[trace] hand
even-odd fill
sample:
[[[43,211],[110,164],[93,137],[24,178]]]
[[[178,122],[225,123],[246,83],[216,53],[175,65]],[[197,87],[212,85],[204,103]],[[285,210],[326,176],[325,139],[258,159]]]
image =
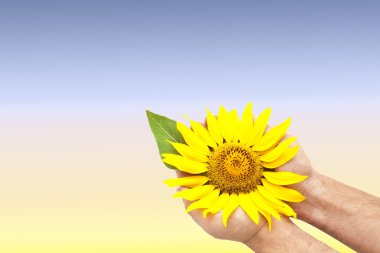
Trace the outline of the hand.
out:
[[[359,251],[372,252],[380,249],[380,245],[377,239],[380,232],[378,218],[380,211],[380,199],[368,194],[338,182],[321,174],[314,170],[308,158],[301,147],[296,156],[286,164],[275,170],[286,171],[308,176],[303,182],[287,186],[295,189],[306,196],[306,200],[299,203],[289,203],[300,219],[324,231],[344,243]],[[195,210],[190,213],[191,217],[208,233],[216,238],[242,242],[256,252],[305,252],[309,251],[328,252],[333,250],[295,226],[288,217],[282,217],[281,222],[272,218],[272,231],[268,232],[265,218],[261,217],[257,226],[239,206],[232,214],[229,219],[227,229],[222,223],[221,211],[204,219],[202,210]],[[178,172],[178,177],[188,176],[184,173]],[[185,201],[185,206],[189,205],[190,201]],[[293,145],[299,145],[296,141]],[[285,139],[290,137],[286,134]]]
[[[222,213],[210,214],[205,218],[204,218],[201,210],[197,209],[189,213],[193,220],[205,230],[209,234],[216,238],[236,241],[245,243],[258,235],[258,233],[268,233],[267,222],[263,217],[260,217],[259,224],[257,225],[249,218],[243,210],[239,206],[229,218],[227,228],[225,228],[222,222]],[[306,186],[309,180],[312,176],[314,172],[310,162],[302,148],[301,147],[296,156],[290,161],[277,169],[281,171],[288,171],[309,176],[308,179],[300,183],[293,185],[293,187],[298,189],[302,192],[302,188]],[[276,233],[277,226],[282,222],[276,222],[278,221],[272,218],[273,224],[271,233]],[[179,177],[190,176],[182,171],[177,171],[177,176]],[[184,200],[185,206],[186,208],[192,202]],[[282,217],[282,221],[287,220],[287,222],[292,222],[286,217]],[[296,142],[292,145],[299,145]],[[285,139],[290,137],[288,134]],[[182,190],[183,188],[178,189]]]
[[[271,232],[268,232],[267,221],[262,217],[261,217],[257,226],[245,213],[239,206],[231,215],[229,219],[227,228],[226,229],[222,223],[221,211],[215,214],[211,214],[206,218],[204,218],[201,210],[197,209],[189,213],[193,220],[209,234],[215,238],[235,241],[243,243],[255,252],[306,252],[311,248],[319,252],[334,252],[333,250],[319,241],[313,238],[305,232],[300,229],[287,217],[281,216],[281,221],[274,219],[272,221],[272,228]],[[179,171],[176,172],[179,177],[187,176],[187,174]],[[186,208],[192,202],[184,200],[185,206]],[[184,188],[180,188],[177,190],[181,190]],[[292,241],[288,239],[292,237]]]
[[[299,183],[292,185],[287,186],[287,187],[296,189],[298,191],[304,194],[309,190],[310,183],[313,179],[316,174],[316,172],[313,168],[309,159],[303,149],[298,140],[291,145],[294,146],[300,145],[300,148],[298,152],[294,158],[290,161],[277,169],[277,171],[287,171],[295,173],[302,175],[308,176],[309,177],[305,180]],[[292,136],[288,134],[287,134],[282,141]]]
[[[203,216],[202,211],[198,209],[194,210],[189,213],[195,222],[200,226],[208,233],[212,236],[218,239],[231,240],[245,243],[249,241],[253,238],[258,234],[260,230],[267,230],[267,223],[265,219],[261,217],[257,226],[245,213],[239,206],[231,215],[228,221],[227,227],[224,227],[222,220],[222,213],[210,214],[205,219]],[[187,174],[177,170],[177,177],[189,176]],[[192,202],[184,200],[185,208]],[[177,190],[184,190],[183,186]],[[272,230],[276,229],[274,227]]]

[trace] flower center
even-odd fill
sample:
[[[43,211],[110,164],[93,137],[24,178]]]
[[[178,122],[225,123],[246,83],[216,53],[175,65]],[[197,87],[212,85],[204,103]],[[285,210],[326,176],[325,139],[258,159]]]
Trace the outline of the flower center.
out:
[[[256,187],[261,181],[263,166],[262,166],[258,156],[253,150],[247,147],[244,147],[237,143],[224,143],[216,149],[214,151],[211,155],[209,161],[208,176],[210,180],[210,183],[221,189],[221,192],[236,193],[241,193],[239,192],[247,193],[256,188]]]

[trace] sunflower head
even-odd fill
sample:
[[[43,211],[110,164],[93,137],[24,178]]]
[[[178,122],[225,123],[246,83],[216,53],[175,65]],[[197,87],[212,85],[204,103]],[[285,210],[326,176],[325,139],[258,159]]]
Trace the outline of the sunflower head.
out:
[[[181,141],[168,140],[174,151],[162,154],[164,162],[183,172],[190,174],[189,176],[165,180],[166,184],[171,187],[176,186],[183,186],[189,188],[176,193],[173,197],[180,197],[194,202],[188,206],[187,211],[202,209],[205,217],[210,213],[215,213],[222,211],[223,222],[226,227],[230,216],[237,207],[241,207],[252,220],[258,225],[260,215],[266,219],[270,230],[271,226],[271,216],[280,220],[280,214],[296,217],[296,213],[286,202],[301,202],[305,197],[297,191],[285,186],[303,181],[307,177],[290,172],[276,171],[276,169],[291,160],[298,153],[299,146],[292,145],[296,139],[295,137],[286,138],[285,135],[290,125],[290,119],[268,130],[268,122],[271,112],[270,108],[263,111],[256,119],[253,115],[251,102],[246,107],[240,119],[236,110],[227,111],[222,105],[217,116],[207,110],[206,126],[194,121],[190,120],[191,129],[178,121],[176,127],[181,136]]]

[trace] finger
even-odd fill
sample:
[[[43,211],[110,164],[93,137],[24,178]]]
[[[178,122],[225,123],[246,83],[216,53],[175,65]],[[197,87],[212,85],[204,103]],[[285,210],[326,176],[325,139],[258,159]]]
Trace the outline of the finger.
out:
[[[176,170],[176,174],[178,178],[182,177],[186,177],[193,176],[193,174],[188,173],[178,170]]]
[[[186,210],[187,208],[191,203],[192,202],[184,199],[182,199]],[[177,188],[177,192],[188,189],[187,187],[180,186]]]

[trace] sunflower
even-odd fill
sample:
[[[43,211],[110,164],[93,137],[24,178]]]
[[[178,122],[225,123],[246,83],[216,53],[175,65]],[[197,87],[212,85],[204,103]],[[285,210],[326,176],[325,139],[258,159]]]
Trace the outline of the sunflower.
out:
[[[306,198],[297,191],[285,186],[304,181],[308,177],[290,172],[278,171],[274,170],[285,164],[295,156],[299,149],[298,145],[294,146],[295,137],[284,138],[287,130],[290,125],[290,117],[282,123],[266,131],[268,122],[271,112],[270,108],[266,109],[254,120],[251,102],[246,107],[240,120],[236,110],[227,111],[222,105],[217,117],[207,109],[206,127],[198,122],[190,120],[191,128],[177,121],[176,128],[183,137],[184,143],[169,141],[178,154],[168,153],[163,153],[163,162],[189,174],[191,176],[169,179],[164,181],[169,187],[180,186],[187,188],[173,195],[193,202],[187,208],[187,212],[202,208],[204,217],[222,211],[222,220],[225,227],[231,214],[239,207],[258,225],[260,214],[267,220],[269,229],[271,230],[272,216],[280,221],[282,215],[296,217],[296,212],[285,202],[301,202]]]

